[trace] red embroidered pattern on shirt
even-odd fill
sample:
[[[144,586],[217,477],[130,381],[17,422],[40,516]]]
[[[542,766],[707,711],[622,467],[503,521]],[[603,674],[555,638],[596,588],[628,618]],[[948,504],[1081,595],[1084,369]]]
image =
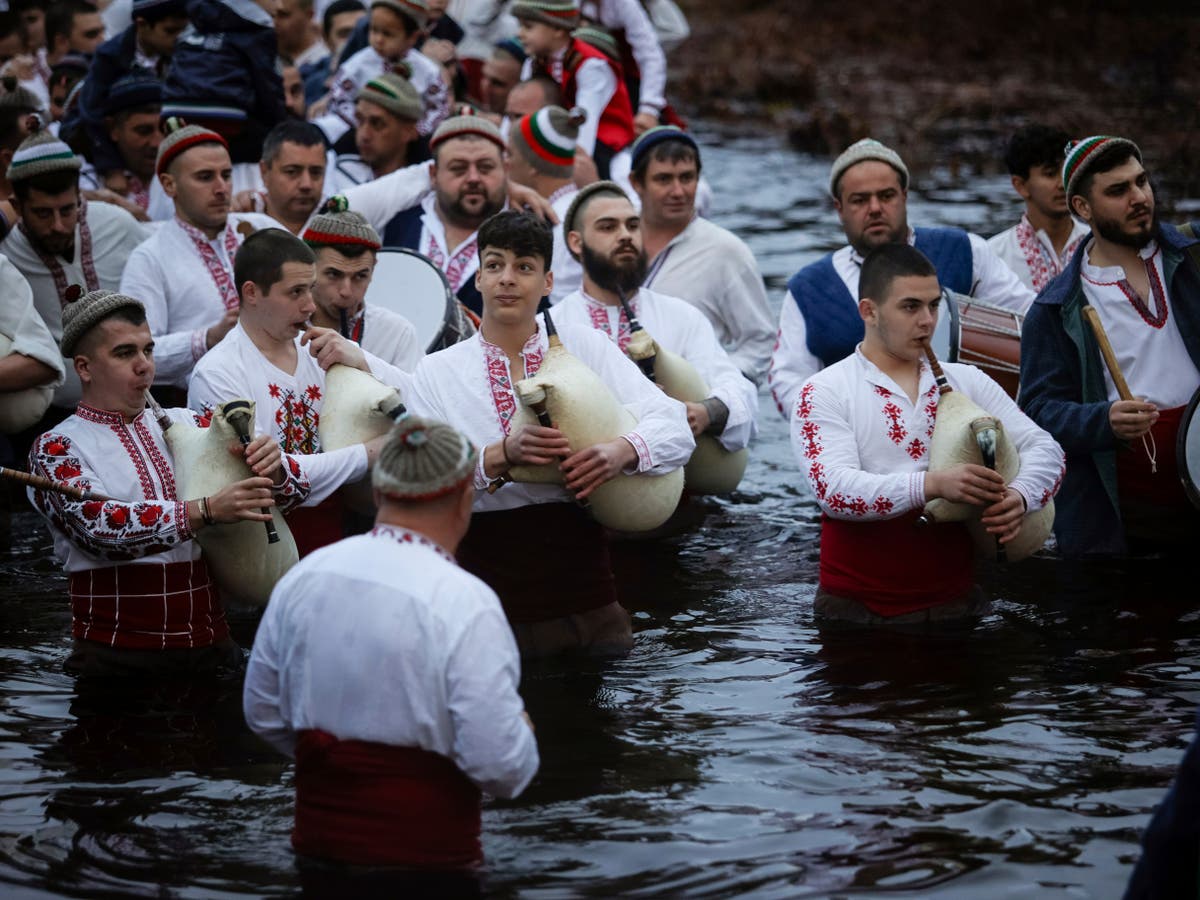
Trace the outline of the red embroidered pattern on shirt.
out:
[[[1060,466],[1060,470],[1052,487],[1044,491],[1041,497],[1041,505],[1044,507],[1050,502],[1060,489],[1062,481],[1065,475],[1066,468],[1065,462]]]
[[[271,382],[268,386],[268,395],[279,402],[274,415],[279,442],[283,451],[289,453],[311,454],[320,452],[320,443],[318,431],[320,417],[314,406],[321,400],[321,389],[316,385],[310,385],[298,396],[291,388],[282,388]]]
[[[1016,235],[1018,243],[1031,274],[1031,280],[1034,291],[1039,292],[1055,277],[1063,271],[1066,261],[1070,259],[1076,249],[1087,235],[1081,235],[1070,241],[1064,247],[1062,254],[1057,259],[1053,254],[1046,250],[1045,245],[1041,242],[1026,215],[1023,215],[1016,228]]]
[[[175,482],[172,469],[163,457],[156,444],[145,422],[145,414],[134,422],[134,427],[163,487],[163,498],[171,500],[177,499]]]
[[[882,414],[888,421],[887,436],[895,445],[900,445],[908,434],[903,422],[903,413],[899,406],[890,400],[881,409]]]
[[[516,411],[517,404],[509,372],[507,355],[502,349],[480,337],[480,343],[484,351],[484,363],[495,410],[504,434],[509,435],[512,418]],[[522,353],[526,377],[530,377],[538,371],[543,360],[543,354],[538,342],[540,332],[535,331],[523,347]]]
[[[799,418],[806,419],[810,417],[813,411],[812,402],[812,397],[814,390],[814,386],[810,383],[806,383],[802,388],[800,392],[796,407],[796,413]]]
[[[191,239],[221,296],[223,305],[227,311],[237,309],[240,303],[232,272],[225,267],[203,232],[177,217],[175,222]],[[227,256],[232,263],[240,243],[238,234],[231,222],[227,222],[222,237]]]
[[[371,536],[384,537],[389,537],[403,544],[415,544],[432,550],[447,561],[456,565],[456,560],[439,545],[420,534],[398,526],[376,526],[369,532]]]
[[[827,482],[824,476],[825,472],[823,464],[819,462],[813,462],[809,469],[809,477],[810,481],[813,486],[815,494],[819,500],[824,500],[826,497],[828,486]]]
[[[456,295],[462,284],[467,267],[475,258],[475,249],[478,237],[474,234],[457,249],[447,266],[445,260],[445,256],[435,236],[430,232],[426,255],[434,265],[443,270],[452,291]]]
[[[869,510],[869,504],[861,497],[846,497],[840,493],[836,493],[827,498],[827,505],[833,510],[858,516],[866,515]]]
[[[1144,260],[1151,291],[1152,298],[1156,307],[1156,312],[1152,313],[1146,303],[1127,280],[1123,279],[1116,284],[1118,286],[1145,322],[1152,327],[1160,329],[1164,326],[1168,318],[1168,306],[1164,290],[1156,268],[1153,263],[1153,254],[1150,259]]]
[[[589,298],[588,308],[592,321],[593,327],[604,332],[608,336],[615,339],[618,347],[624,352],[627,348],[632,335],[630,322],[623,308],[618,308],[618,325],[616,337],[611,334],[609,322],[608,308]],[[637,317],[636,298],[629,300],[630,308]]]

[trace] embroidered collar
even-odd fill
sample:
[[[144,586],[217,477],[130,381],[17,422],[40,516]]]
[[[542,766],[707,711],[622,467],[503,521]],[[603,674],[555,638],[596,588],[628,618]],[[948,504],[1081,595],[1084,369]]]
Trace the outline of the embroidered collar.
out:
[[[224,230],[211,241],[201,230],[186,222],[176,215],[174,220],[176,224],[191,240],[196,250],[209,273],[220,295],[226,311],[238,308],[240,302],[231,269],[240,241],[231,219],[227,218]],[[229,265],[222,261],[214,248],[214,243],[224,247]]]
[[[863,353],[861,341],[855,348],[855,356],[863,370],[863,376],[867,382],[874,386],[906,398],[907,395],[893,379],[885,373]],[[936,388],[936,381],[926,360],[921,357],[919,364],[918,397],[923,396],[929,392],[930,387]]]
[[[421,534],[401,526],[384,524],[377,524],[369,532],[372,537],[385,537],[390,538],[402,544],[415,544],[432,550],[448,562],[457,565],[457,562],[452,555],[435,542]]]
[[[498,421],[504,434],[508,435],[517,406],[507,353],[500,347],[486,340],[480,331],[476,336],[483,351],[484,368]],[[532,377],[540,368],[543,358],[541,323],[535,320],[535,331],[527,340],[521,350],[525,371],[525,377]]]
[[[444,224],[436,211],[436,196],[432,194],[421,201],[424,212],[422,219],[424,226],[428,233],[428,238],[424,243],[424,253],[446,276],[452,292],[456,294],[466,279],[474,272],[478,265],[478,255],[476,251],[477,231],[468,236],[459,246],[450,250]]]
[[[1028,218],[1027,213],[1023,213],[1020,221],[1016,227],[1015,234],[1019,248],[1030,272],[1032,285],[1035,291],[1039,292],[1056,276],[1062,272],[1076,249],[1086,236],[1086,232],[1068,240],[1061,255],[1054,252],[1052,242],[1044,230],[1035,230]]]
[[[98,424],[114,426],[118,425],[122,426],[133,423],[126,423],[123,414],[119,412],[98,409],[81,401],[77,405],[75,413],[81,419]],[[133,418],[134,423],[145,414],[145,409],[137,416]]]
[[[572,181],[557,189],[546,199],[547,203],[552,206],[560,199],[578,192],[578,186]]]
[[[626,350],[632,336],[631,323],[623,307],[618,304],[614,307],[594,298],[581,288],[580,292],[585,300],[592,326],[614,340],[622,351]],[[635,319],[638,314],[638,303],[640,291],[627,300]],[[617,325],[616,334],[612,333],[609,310],[616,308],[617,314]]]

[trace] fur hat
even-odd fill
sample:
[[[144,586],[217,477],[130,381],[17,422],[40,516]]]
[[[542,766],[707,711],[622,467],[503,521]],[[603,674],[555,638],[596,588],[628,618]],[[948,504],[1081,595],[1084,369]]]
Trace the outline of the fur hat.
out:
[[[371,9],[377,6],[385,7],[410,18],[416,23],[418,30],[424,30],[428,23],[429,13],[428,8],[424,0],[371,0],[369,5]]]

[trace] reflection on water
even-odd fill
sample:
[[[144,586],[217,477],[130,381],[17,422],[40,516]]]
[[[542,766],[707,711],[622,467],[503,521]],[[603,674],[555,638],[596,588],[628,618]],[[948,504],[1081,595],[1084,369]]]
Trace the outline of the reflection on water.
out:
[[[810,613],[817,572],[818,510],[795,472],[784,426],[764,397],[761,436],[740,493],[702,505],[694,532],[655,545],[625,544],[614,551],[624,599],[636,616],[637,648],[616,662],[548,662],[527,667],[522,690],[537,728],[544,768],[523,798],[489,804],[484,817],[489,892],[499,897],[824,896],[842,891],[874,897],[903,890],[933,897],[1115,896],[1127,877],[1138,837],[1185,747],[1197,699],[1200,619],[1172,576],[1150,564],[1088,572],[1041,561],[984,574],[997,611],[970,633],[890,634],[816,630]],[[299,884],[290,855],[291,768],[250,736],[241,722],[239,684],[135,685],[84,694],[60,670],[68,648],[69,615],[48,540],[31,511],[0,511],[0,848],[0,893],[22,896],[296,896]],[[823,188],[827,166],[761,140],[723,143],[708,134],[705,169],[717,190],[715,219],[742,234],[756,252],[776,303],[795,268],[842,243]],[[937,206],[914,194],[909,203],[913,222],[961,225],[990,235],[1018,215],[1005,178],[937,185]],[[237,640],[250,646],[257,615],[244,612],[231,617]]]

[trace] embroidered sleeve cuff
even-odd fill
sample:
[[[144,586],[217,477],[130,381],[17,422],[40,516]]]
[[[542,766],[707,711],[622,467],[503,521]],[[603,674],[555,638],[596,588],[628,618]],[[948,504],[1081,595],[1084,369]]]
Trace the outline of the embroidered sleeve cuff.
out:
[[[632,474],[636,472],[643,472],[652,467],[653,463],[648,446],[640,434],[636,432],[630,432],[622,437],[632,445],[637,455],[637,465],[633,469],[626,472],[626,474]]]
[[[175,506],[175,516],[177,531],[180,541],[185,541],[193,538],[194,534],[190,526],[190,520],[188,512],[187,501],[176,501]]]
[[[311,492],[311,486],[307,475],[298,461],[289,454],[283,454],[282,463],[287,476],[283,484],[273,487],[273,493],[277,506],[281,512],[302,504]]]
[[[924,484],[926,472],[914,472],[910,475],[909,498],[911,504],[911,508],[917,510],[923,509],[926,502]]]
[[[199,360],[208,351],[206,329],[199,329],[193,332],[191,340],[191,351],[193,356],[193,360]]]

